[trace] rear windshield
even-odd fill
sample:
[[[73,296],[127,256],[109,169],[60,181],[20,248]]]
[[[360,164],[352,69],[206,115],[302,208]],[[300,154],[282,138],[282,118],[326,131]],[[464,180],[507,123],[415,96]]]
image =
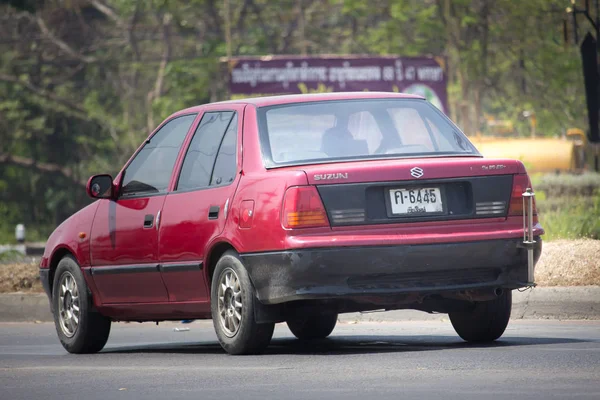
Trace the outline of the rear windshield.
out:
[[[262,147],[268,166],[318,163],[340,160],[429,156],[480,155],[464,135],[440,112],[432,105],[423,100],[411,99],[383,99],[381,100],[362,100],[328,101],[292,104],[260,108],[259,113]]]

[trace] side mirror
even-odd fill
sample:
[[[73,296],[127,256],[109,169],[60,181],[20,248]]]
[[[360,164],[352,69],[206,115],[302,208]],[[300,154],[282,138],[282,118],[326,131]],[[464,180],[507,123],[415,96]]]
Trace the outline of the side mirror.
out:
[[[114,198],[113,179],[110,175],[106,174],[92,176],[88,181],[86,188],[86,192],[91,198],[106,199],[110,199]]]

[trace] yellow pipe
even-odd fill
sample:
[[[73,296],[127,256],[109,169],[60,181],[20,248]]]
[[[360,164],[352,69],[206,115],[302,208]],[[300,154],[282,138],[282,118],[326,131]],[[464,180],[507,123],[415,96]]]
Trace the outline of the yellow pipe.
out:
[[[575,146],[574,142],[563,139],[549,138],[509,138],[503,139],[479,136],[470,138],[478,149],[485,157],[492,158],[507,158],[518,159],[522,161],[530,172],[544,172],[569,171],[575,168],[574,152]]]

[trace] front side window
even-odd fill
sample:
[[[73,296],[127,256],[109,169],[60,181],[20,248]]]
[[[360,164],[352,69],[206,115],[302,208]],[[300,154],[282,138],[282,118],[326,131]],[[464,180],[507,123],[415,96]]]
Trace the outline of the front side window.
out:
[[[231,135],[225,135],[230,131],[229,127],[233,124],[235,127],[233,134],[237,139],[237,118],[234,112],[230,111],[223,112],[209,112],[204,114],[191,142],[186,154],[181,171],[177,187],[177,190],[190,190],[226,183],[225,180],[230,179],[220,169],[216,172],[215,163],[216,159],[218,163],[221,157],[220,148],[225,146],[223,150],[233,154],[235,158],[235,140],[233,144],[234,150],[231,149]],[[216,158],[219,153],[219,159]]]
[[[179,117],[169,121],[154,134],[145,144],[125,170],[122,182],[121,195],[125,197],[146,194],[162,193],[167,191],[174,165],[185,137],[195,118],[196,114]]]
[[[467,155],[480,156],[477,151],[463,134],[442,114],[430,104],[422,100],[412,99],[368,99],[363,100],[329,101],[291,104],[259,108],[258,113],[262,148],[268,166],[324,162],[331,160],[348,160],[366,158]]]

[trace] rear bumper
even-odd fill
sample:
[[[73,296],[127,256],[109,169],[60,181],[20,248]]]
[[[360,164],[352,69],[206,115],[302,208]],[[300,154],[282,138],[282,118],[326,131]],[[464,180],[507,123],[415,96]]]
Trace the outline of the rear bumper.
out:
[[[257,293],[258,299],[265,304],[277,304],[295,300],[349,298],[377,295],[390,295],[408,293],[430,294],[497,287],[512,289],[527,286],[527,253],[520,239],[499,239],[482,241],[440,244],[319,248],[259,253],[247,253],[241,255]],[[540,258],[542,246],[541,237],[535,237],[534,262]]]

